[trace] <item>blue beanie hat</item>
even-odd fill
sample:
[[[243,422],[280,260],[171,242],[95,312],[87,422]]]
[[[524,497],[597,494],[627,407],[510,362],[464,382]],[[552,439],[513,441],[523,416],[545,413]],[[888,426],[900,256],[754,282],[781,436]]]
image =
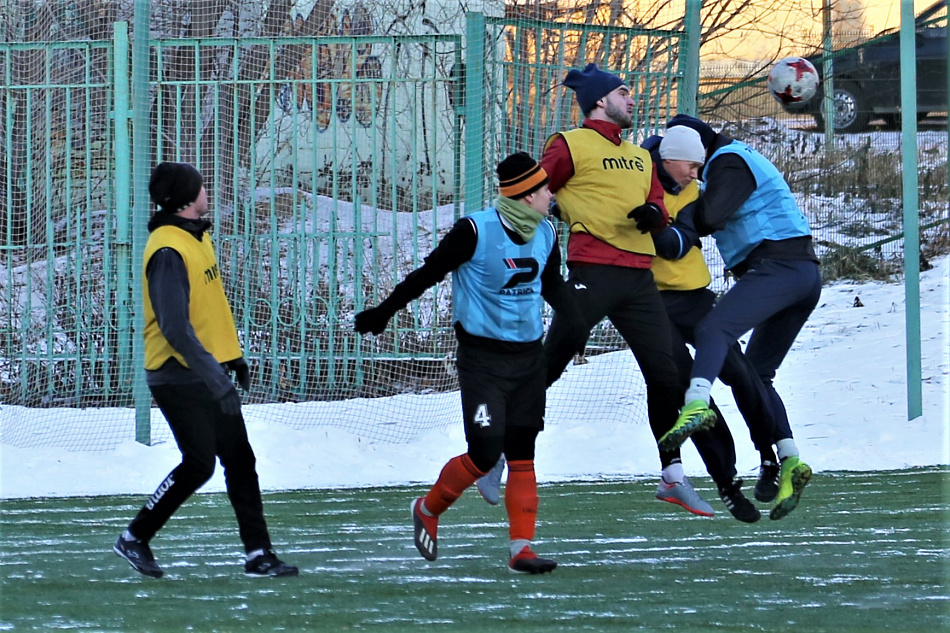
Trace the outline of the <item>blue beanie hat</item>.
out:
[[[595,63],[589,63],[583,71],[573,69],[569,71],[562,84],[574,90],[576,99],[584,115],[588,115],[596,106],[596,102],[617,88],[625,84],[617,75],[599,70]]]
[[[693,129],[699,133],[701,141],[705,149],[708,151],[714,142],[717,135],[713,128],[703,121],[695,117],[683,114],[676,114],[666,125],[667,129],[679,126],[685,126]]]

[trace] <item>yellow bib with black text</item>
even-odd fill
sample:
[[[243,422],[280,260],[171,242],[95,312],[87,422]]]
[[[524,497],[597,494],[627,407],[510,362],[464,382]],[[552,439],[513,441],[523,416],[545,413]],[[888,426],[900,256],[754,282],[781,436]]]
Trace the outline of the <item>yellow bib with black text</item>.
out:
[[[149,294],[148,282],[145,271],[151,256],[161,248],[172,248],[182,257],[188,274],[189,286],[189,319],[198,339],[205,349],[221,363],[240,358],[242,354],[230,306],[227,300],[218,267],[211,237],[206,233],[200,242],[190,233],[176,226],[166,225],[157,228],[149,235],[143,258],[143,285],[145,356],[145,368],[151,370],[159,369],[172,356],[186,368],[186,361],[166,340],[159,327]]]
[[[651,236],[637,231],[633,220],[626,217],[630,211],[646,202],[652,185],[653,165],[649,152],[627,141],[622,141],[618,147],[596,131],[584,127],[560,133],[568,145],[574,166],[574,175],[556,193],[557,203],[563,220],[569,225],[571,233],[585,232],[621,250],[655,256],[655,250]],[[550,144],[553,136],[545,144]]]

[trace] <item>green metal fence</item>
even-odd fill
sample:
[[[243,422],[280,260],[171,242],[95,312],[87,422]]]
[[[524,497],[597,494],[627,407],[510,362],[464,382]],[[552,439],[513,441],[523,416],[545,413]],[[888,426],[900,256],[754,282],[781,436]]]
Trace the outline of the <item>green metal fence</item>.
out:
[[[141,259],[147,218],[132,215],[132,179],[132,142],[148,142],[150,165],[163,160],[193,162],[206,177],[213,214],[215,240],[236,318],[249,359],[256,365],[256,402],[347,397],[360,389],[359,366],[368,351],[348,326],[354,309],[377,300],[437,242],[435,230],[460,215],[461,117],[451,103],[458,81],[450,71],[462,65],[459,35],[154,41],[148,68],[131,67],[127,29],[120,25],[112,42],[0,44],[3,90],[0,94],[0,233],[3,237],[0,283],[0,402],[33,406],[126,406],[132,403],[132,384],[139,380],[141,349],[133,353],[141,311]],[[137,72],[148,76],[148,129],[131,129],[130,85]],[[408,355],[397,341],[390,355]]]
[[[134,144],[147,144],[150,165],[163,160],[193,162],[206,177],[219,257],[246,352],[256,371],[252,402],[315,400],[405,390],[378,379],[388,371],[413,372],[404,363],[439,362],[453,346],[448,302],[440,286],[395,320],[391,333],[368,341],[353,334],[350,325],[353,312],[382,298],[407,271],[414,269],[466,206],[478,209],[491,202],[494,164],[506,153],[524,148],[537,155],[549,133],[574,126],[581,118],[568,90],[558,87],[566,68],[593,61],[626,75],[639,101],[638,126],[654,126],[672,111],[678,74],[674,52],[679,33],[490,18],[469,13],[469,34],[482,45],[464,51],[458,35],[162,40],[151,42],[147,69],[134,64],[127,28],[117,25],[113,42],[0,44],[5,90],[2,96],[3,250],[0,401],[31,406],[129,406],[139,374],[140,261],[147,218],[133,215],[133,166]],[[145,75],[147,130],[134,125],[131,94]]]
[[[471,75],[478,78],[474,85],[469,83],[467,93],[483,93],[486,99],[466,111],[466,122],[478,114],[485,133],[472,126],[466,147],[466,174],[480,175],[476,187],[468,186],[466,200],[475,205],[490,201],[495,183],[488,177],[499,160],[511,152],[522,150],[539,157],[550,134],[579,126],[582,116],[571,91],[559,85],[569,68],[582,68],[591,61],[625,79],[637,104],[633,125],[635,136],[656,132],[676,110],[679,85],[687,59],[678,53],[685,33],[681,31],[556,23],[525,19],[481,18],[469,15],[469,54]],[[471,42],[480,33],[484,33],[483,55],[471,54]]]
[[[592,61],[627,78],[639,105],[631,140],[642,141],[679,108],[698,103],[681,88],[692,81],[686,32],[501,18],[467,13],[465,35],[342,36],[166,40],[150,41],[147,54],[136,54],[123,23],[116,24],[113,41],[0,44],[0,403],[33,407],[134,406],[146,442],[150,400],[141,375],[141,260],[148,214],[142,201],[148,167],[161,159],[194,162],[207,178],[218,255],[255,383],[249,403],[295,402],[451,389],[456,377],[448,368],[454,348],[447,286],[439,285],[397,316],[382,337],[359,337],[351,329],[352,314],[384,297],[404,274],[416,267],[460,214],[489,205],[495,192],[493,165],[506,154],[521,149],[538,155],[550,133],[575,126],[581,118],[570,91],[558,85],[567,69]],[[760,149],[782,167],[807,212],[828,266],[847,276],[849,265],[891,267],[900,233],[896,155],[871,137],[846,137],[828,154],[821,134],[783,118],[760,84],[753,82],[718,91],[700,84],[699,115]],[[921,155],[921,226],[927,239],[946,242],[946,133],[943,129],[931,147],[942,147],[943,155]],[[623,344],[608,325],[592,335],[591,350],[620,349]],[[715,262],[717,288],[727,284]]]
[[[458,36],[338,37],[203,42],[165,41],[156,44],[155,98],[157,159],[194,161],[211,180],[216,237],[223,270],[240,270],[228,277],[228,290],[247,355],[255,364],[257,401],[311,400],[355,396],[362,388],[361,361],[370,350],[348,326],[354,310],[379,299],[406,267],[416,267],[437,237],[424,227],[439,224],[433,217],[440,212],[459,217],[460,117],[448,104],[457,82],[448,71],[460,63],[461,49]],[[227,79],[181,71],[216,65],[227,66]],[[397,336],[387,354],[397,357],[409,354]],[[389,267],[384,262],[403,260],[404,266]]]
[[[114,46],[107,42],[0,44],[0,223],[0,267],[0,345],[2,349],[0,401],[39,405],[83,405],[90,396],[109,403],[127,392],[132,373],[128,333],[131,328],[128,218],[116,213],[115,156],[116,133],[110,117],[114,109]]]

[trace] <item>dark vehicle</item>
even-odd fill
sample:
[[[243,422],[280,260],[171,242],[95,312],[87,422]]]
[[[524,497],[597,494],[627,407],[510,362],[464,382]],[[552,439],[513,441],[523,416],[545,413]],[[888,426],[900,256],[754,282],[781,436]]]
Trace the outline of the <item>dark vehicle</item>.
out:
[[[900,51],[899,28],[895,28],[859,45],[833,53],[834,103],[834,129],[845,133],[865,131],[872,120],[882,118],[891,126],[900,126]],[[947,27],[947,0],[940,0],[916,16],[916,55],[917,117],[919,121],[932,112],[946,112],[948,108],[947,60],[948,56]],[[782,105],[786,112],[812,115],[820,128],[824,126],[821,110],[824,93],[820,86],[817,95],[807,102]],[[824,56],[812,55],[807,58],[817,68],[820,77],[823,72]]]

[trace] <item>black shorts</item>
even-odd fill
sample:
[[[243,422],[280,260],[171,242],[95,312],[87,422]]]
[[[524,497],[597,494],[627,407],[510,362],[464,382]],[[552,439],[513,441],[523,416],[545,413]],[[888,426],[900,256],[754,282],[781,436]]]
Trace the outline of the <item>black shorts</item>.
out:
[[[541,347],[519,354],[502,354],[460,345],[457,354],[457,366],[466,439],[471,444],[473,440],[504,437],[506,426],[519,426],[542,431],[545,405],[546,376]]]

